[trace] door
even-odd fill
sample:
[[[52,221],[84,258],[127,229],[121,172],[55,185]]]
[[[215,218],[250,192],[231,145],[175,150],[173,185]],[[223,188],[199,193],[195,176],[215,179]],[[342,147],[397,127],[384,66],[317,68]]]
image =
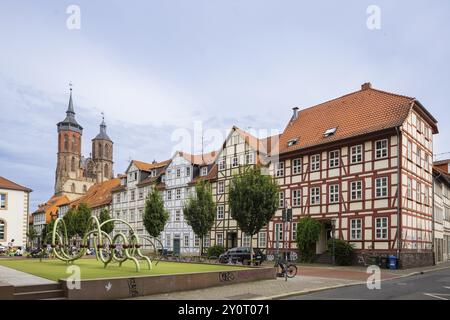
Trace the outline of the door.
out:
[[[237,247],[237,233],[235,232],[229,232],[227,235],[228,239],[227,244],[227,248],[225,249],[230,249],[236,247]]]
[[[173,243],[173,254],[176,255],[180,255],[180,238],[174,238]]]

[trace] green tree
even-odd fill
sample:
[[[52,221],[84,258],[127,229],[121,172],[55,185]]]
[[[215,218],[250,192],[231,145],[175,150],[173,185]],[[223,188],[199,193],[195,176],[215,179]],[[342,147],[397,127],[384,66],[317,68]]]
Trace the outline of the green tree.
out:
[[[108,209],[105,208],[100,212],[99,219],[100,224],[106,221],[111,219]],[[109,222],[104,225],[103,224],[102,230],[108,234],[109,234],[113,231],[114,227],[114,222]]]
[[[52,244],[51,243],[52,239],[52,235],[53,229],[55,222],[56,221],[52,219],[49,223],[45,225],[41,232],[41,239],[42,245]]]
[[[63,217],[63,220],[66,227],[67,233],[67,235],[69,239],[73,238],[76,234],[76,216],[77,212],[76,208],[70,208],[67,212]]]
[[[206,181],[200,181],[195,186],[195,192],[190,194],[183,208],[183,213],[188,225],[190,225],[195,233],[200,239],[200,254],[203,255],[203,242],[204,238],[209,232],[213,226],[216,214],[216,206],[213,200],[210,184]]]
[[[328,250],[333,253],[333,247],[334,249],[334,253],[337,265],[351,265],[352,261],[352,254],[354,249],[353,245],[349,244],[347,241],[340,239],[330,239],[328,242]]]
[[[297,243],[300,255],[300,260],[303,262],[312,262],[313,258],[315,254],[315,245],[319,238],[321,232],[322,226],[320,222],[310,217],[305,217],[300,219],[297,225]]]
[[[75,222],[74,228],[75,234],[79,236],[79,237],[83,237],[83,236],[87,230],[88,226],[88,220],[90,219],[91,215],[91,210],[86,203],[82,203],[77,206],[74,222]]]
[[[243,174],[235,176],[231,183],[229,193],[229,204],[231,217],[236,220],[238,225],[242,232],[249,236],[253,239],[253,236],[259,232],[273,217],[279,205],[279,188],[275,180],[271,177],[262,173],[260,167],[250,167]],[[253,259],[253,246],[250,240],[251,262]]]
[[[143,222],[147,232],[154,237],[158,237],[164,229],[166,223],[169,218],[169,214],[164,207],[164,203],[162,197],[160,193],[156,188],[152,188],[151,193],[146,197],[145,204],[145,209],[144,213]]]

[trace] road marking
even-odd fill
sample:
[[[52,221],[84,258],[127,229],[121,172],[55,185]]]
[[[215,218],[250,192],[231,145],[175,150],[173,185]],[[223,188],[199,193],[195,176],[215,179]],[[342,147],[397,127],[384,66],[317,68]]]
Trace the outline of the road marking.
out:
[[[435,298],[443,300],[449,300],[447,299],[434,294],[428,293],[422,293],[425,295]]]
[[[443,288],[450,289],[450,287],[447,286],[443,286]]]

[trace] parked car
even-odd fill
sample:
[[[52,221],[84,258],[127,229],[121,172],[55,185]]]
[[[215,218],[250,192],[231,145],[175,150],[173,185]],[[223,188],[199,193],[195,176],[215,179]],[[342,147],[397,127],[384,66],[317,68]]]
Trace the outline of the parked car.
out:
[[[7,249],[5,246],[0,246],[0,253],[5,253]]]
[[[219,256],[219,263],[234,263],[239,262],[243,264],[250,264],[251,256],[249,247],[236,247],[230,249]],[[264,253],[258,248],[254,248],[253,253],[254,251],[253,258],[257,266],[267,259]]]

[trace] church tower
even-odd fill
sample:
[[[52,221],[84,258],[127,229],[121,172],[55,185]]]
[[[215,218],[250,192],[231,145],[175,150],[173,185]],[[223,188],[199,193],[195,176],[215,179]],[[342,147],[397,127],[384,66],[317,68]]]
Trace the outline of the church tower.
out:
[[[83,174],[82,170],[80,170],[81,152],[81,148],[82,126],[78,124],[75,118],[72,95],[72,88],[70,88],[70,94],[68,107],[65,119],[57,124],[58,138],[58,144],[57,161],[55,185],[55,195],[64,194],[64,184],[67,179],[79,179]],[[71,190],[66,190],[70,192]]]
[[[98,135],[92,140],[92,159],[95,164],[97,182],[102,182],[113,178],[113,142],[109,137],[106,132],[106,124],[103,117],[102,121],[100,125],[100,131]]]

